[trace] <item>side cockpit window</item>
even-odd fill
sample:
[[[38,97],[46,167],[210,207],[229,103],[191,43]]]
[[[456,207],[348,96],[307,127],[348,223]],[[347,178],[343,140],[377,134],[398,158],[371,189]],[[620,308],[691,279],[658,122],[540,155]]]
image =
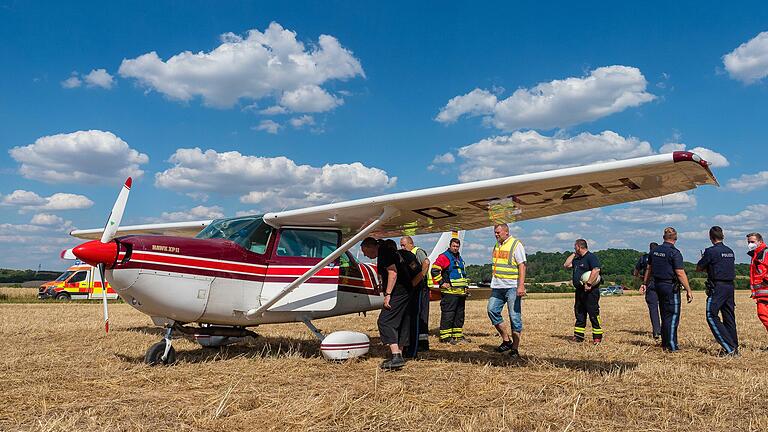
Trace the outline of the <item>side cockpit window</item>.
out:
[[[264,254],[272,231],[272,227],[267,224],[262,222],[253,232],[249,240],[250,245],[249,245],[248,249],[252,252],[259,254]]]
[[[277,255],[282,256],[286,256],[312,258],[324,258],[331,254],[338,246],[340,238],[338,231],[311,230],[301,229],[285,229],[281,231],[280,238],[277,248]]]

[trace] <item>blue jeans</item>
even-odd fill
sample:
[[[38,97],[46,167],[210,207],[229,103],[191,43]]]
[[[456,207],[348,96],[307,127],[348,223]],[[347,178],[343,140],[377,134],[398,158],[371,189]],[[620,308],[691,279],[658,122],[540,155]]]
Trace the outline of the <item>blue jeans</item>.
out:
[[[503,323],[502,312],[506,302],[510,318],[512,331],[518,333],[522,331],[523,327],[521,309],[521,300],[517,295],[516,288],[508,289],[492,289],[491,294],[488,301],[487,310],[491,323],[495,326]]]

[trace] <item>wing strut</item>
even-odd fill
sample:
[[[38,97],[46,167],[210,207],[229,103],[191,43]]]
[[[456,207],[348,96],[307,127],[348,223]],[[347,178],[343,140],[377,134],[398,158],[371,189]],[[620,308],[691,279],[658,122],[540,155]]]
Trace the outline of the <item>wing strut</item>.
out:
[[[271,307],[313,276],[328,264],[332,262],[373,231],[381,224],[396,216],[400,212],[392,207],[385,207],[380,216],[360,231],[353,237],[343,244],[333,252],[310,269],[297,279],[289,284],[267,302],[256,308],[252,308],[246,312],[246,318],[251,319],[259,317]]]

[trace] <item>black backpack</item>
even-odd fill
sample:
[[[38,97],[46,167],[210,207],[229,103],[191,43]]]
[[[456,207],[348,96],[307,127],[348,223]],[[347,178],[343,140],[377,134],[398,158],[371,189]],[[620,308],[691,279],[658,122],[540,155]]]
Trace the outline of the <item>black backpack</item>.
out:
[[[412,280],[422,272],[422,266],[415,255],[411,252],[400,248],[397,252],[397,259],[398,261],[396,265],[398,272],[398,280],[409,289],[415,288],[412,285]],[[400,278],[401,271],[407,278],[407,281]]]

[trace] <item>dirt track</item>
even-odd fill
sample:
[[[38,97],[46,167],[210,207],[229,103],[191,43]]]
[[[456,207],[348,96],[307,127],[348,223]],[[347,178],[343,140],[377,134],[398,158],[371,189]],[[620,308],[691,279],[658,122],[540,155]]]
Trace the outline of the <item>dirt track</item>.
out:
[[[704,320],[704,298],[701,292],[693,305],[684,306],[680,334],[681,353],[663,355],[646,333],[647,310],[641,297],[603,298],[602,305],[607,338],[604,346],[575,345],[566,341],[572,327],[572,301],[560,298],[527,301],[524,305],[525,325],[522,360],[515,362],[491,351],[498,343],[487,320],[484,301],[469,301],[466,332],[473,342],[456,346],[437,346],[422,360],[410,362],[400,373],[381,373],[377,367],[385,351],[377,345],[369,358],[344,364],[330,364],[318,356],[318,343],[301,324],[264,326],[256,330],[262,337],[244,345],[217,350],[204,349],[186,340],[175,341],[180,363],[172,367],[146,367],[142,362],[145,349],[161,337],[148,318],[121,303],[111,306],[111,334],[102,334],[99,304],[0,304],[0,346],[4,355],[0,364],[0,386],[6,399],[0,408],[0,430],[107,430],[111,431],[204,430],[411,430],[426,431],[473,430],[632,431],[661,430],[768,430],[768,416],[764,409],[768,388],[766,372],[768,336],[755,316],[753,303],[740,291],[737,313],[743,356],[735,359],[716,358],[717,348]],[[315,322],[324,331],[354,329],[376,337],[376,314],[336,318]],[[432,324],[437,325],[438,313],[432,313]]]

